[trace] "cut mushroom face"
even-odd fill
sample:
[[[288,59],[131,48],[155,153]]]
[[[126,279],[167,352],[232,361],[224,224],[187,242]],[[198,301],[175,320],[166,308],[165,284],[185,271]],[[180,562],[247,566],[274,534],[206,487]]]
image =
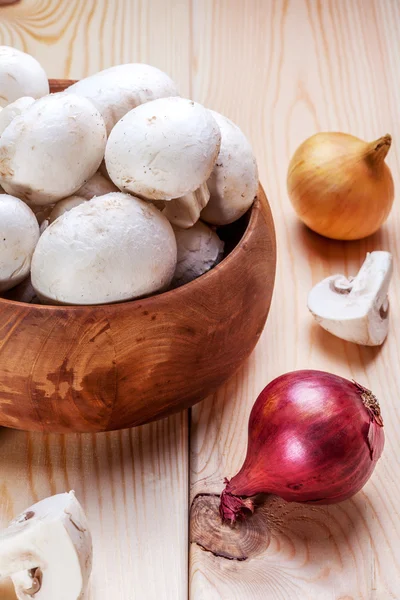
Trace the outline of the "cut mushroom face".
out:
[[[135,108],[119,121],[110,134],[107,144],[105,157],[107,170],[112,180],[120,189],[150,200],[168,200],[181,197],[198,189],[209,177],[219,151],[220,143],[220,134],[219,127],[209,111],[202,106],[190,100],[175,97],[152,101]]]
[[[88,100],[71,94],[61,93],[50,95],[35,102],[20,115],[15,117],[0,137],[0,183],[7,192],[15,195],[33,206],[42,206],[54,203],[75,193],[97,170],[103,158],[106,140],[106,134],[104,122],[100,114]]]
[[[363,345],[374,346],[382,344],[388,334],[389,316],[388,289],[392,273],[392,255],[388,252],[376,251],[366,255],[366,259],[357,275],[348,279],[341,275],[334,275],[323,280],[312,289],[308,298],[308,307],[316,320],[322,327],[334,335],[348,341]]]
[[[0,292],[10,289],[22,281],[28,276],[30,269],[32,255],[39,238],[39,226],[36,218],[34,214],[26,204],[17,198],[3,193],[0,197]]]
[[[128,194],[113,193],[85,202],[64,214],[52,223],[41,236],[33,256],[31,272],[33,286],[41,300],[52,303],[90,305],[118,302],[150,294],[168,287],[172,279],[176,265],[176,245],[175,236],[168,220],[153,206]]]
[[[195,279],[202,275],[215,266],[223,258],[224,244],[216,233],[203,223],[199,221],[194,226],[189,229],[182,229],[174,227],[177,244],[177,264],[171,287],[178,287]]]
[[[31,97],[22,97],[17,100],[13,102],[3,109],[0,113],[0,136],[6,128],[11,122],[15,117],[21,114],[35,102],[35,99]]]
[[[254,201],[258,187],[258,171],[255,158],[249,142],[239,127],[227,118],[216,112],[210,111],[221,130],[221,148],[211,175],[207,182],[210,193],[210,199],[207,205],[202,211],[201,218],[207,222],[219,226],[231,223],[240,218],[250,207]]]
[[[166,74],[155,67],[139,63],[133,63],[114,66],[79,81],[68,88],[69,92],[82,96],[92,101],[102,115],[106,124],[108,135],[116,123],[127,113],[134,108],[144,103],[157,99],[179,95],[176,85]]]
[[[204,184],[195,191],[189,193],[182,197],[165,202],[165,207],[162,213],[165,215],[172,225],[185,229],[192,227],[199,219],[201,211],[208,203],[210,195],[207,184]]]
[[[29,96],[38,99],[49,93],[49,85],[46,73],[37,60],[31,56],[21,51],[11,47],[5,46],[0,46],[0,87],[1,91],[0,100],[0,106],[4,107],[18,99],[24,96]]]
[[[48,498],[32,506],[13,521],[7,529],[0,533],[0,578],[11,576],[18,600],[76,600],[83,599],[90,577],[92,562],[92,541],[85,514],[73,491]]]

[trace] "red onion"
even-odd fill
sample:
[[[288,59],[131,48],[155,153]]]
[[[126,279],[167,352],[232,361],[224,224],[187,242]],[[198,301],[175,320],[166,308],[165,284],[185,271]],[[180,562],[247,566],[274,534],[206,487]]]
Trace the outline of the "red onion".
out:
[[[304,370],[285,374],[272,381],[260,394],[253,407],[249,421],[247,456],[241,469],[230,481],[225,480],[226,486],[221,496],[220,513],[223,520],[233,522],[255,510],[250,497],[260,493],[271,493],[289,501],[325,504],[340,502],[351,497],[363,487],[371,475],[384,447],[383,423],[377,399],[371,392],[359,384],[322,371]]]

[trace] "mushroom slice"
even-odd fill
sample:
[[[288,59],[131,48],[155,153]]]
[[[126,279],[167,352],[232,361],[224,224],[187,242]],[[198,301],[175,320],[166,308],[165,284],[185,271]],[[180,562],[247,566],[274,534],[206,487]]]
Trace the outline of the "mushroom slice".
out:
[[[368,254],[359,272],[356,277],[347,278],[342,275],[333,275],[323,280],[312,289],[308,298],[308,308],[316,320],[325,330],[342,339],[362,345],[373,346],[382,344],[388,334],[388,321],[389,313],[388,290],[393,269],[392,262],[392,256],[389,252],[381,251],[376,251]]]
[[[0,578],[11,576],[18,600],[76,600],[83,599],[90,575],[92,563],[92,542],[85,514],[73,491],[67,493],[59,494],[43,500],[29,508],[12,522],[8,528],[0,533]]]
[[[165,206],[163,213],[172,224],[183,229],[187,229],[191,227],[199,220],[201,211],[207,204],[211,196],[206,183],[204,183],[195,191],[175,199],[165,202]]]

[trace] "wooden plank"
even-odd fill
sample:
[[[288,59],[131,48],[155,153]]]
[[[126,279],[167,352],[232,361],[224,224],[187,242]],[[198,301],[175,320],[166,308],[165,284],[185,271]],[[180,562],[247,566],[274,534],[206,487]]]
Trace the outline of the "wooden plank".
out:
[[[399,280],[400,250],[398,239],[400,216],[397,204],[385,227],[369,240],[351,243],[330,242],[311,233],[298,223],[287,197],[285,181],[289,158],[301,141],[318,130],[346,131],[370,141],[388,132],[396,136],[388,161],[397,184],[399,176],[399,153],[396,147],[400,104],[399,3],[391,0],[358,0],[318,2],[314,0],[239,1],[211,0],[194,3],[194,97],[235,120],[251,138],[259,163],[261,180],[271,201],[277,231],[278,269],[274,300],[267,326],[254,354],[240,372],[212,398],[192,410],[191,447],[191,500],[200,494],[218,494],[222,489],[224,476],[231,477],[239,469],[246,453],[247,421],[252,404],[266,383],[281,373],[299,368],[319,368],[362,381],[379,396],[385,421],[386,449],[371,481],[353,500],[332,507],[306,507],[270,499],[259,515],[251,533],[222,529],[223,541],[214,540],[213,554],[200,546],[206,526],[220,532],[216,496],[197,497],[195,516],[191,523],[190,600],[265,600],[348,600],[352,599],[381,600],[400,597],[400,568],[397,550],[400,532],[397,483],[399,445],[397,400],[400,378],[398,363],[400,332],[398,327],[400,288]],[[391,332],[383,348],[361,348],[332,337],[312,322],[306,307],[307,294],[314,283],[331,273],[356,273],[368,250],[388,249],[395,254],[395,272],[391,295]],[[228,547],[246,560],[229,560],[216,555]]]
[[[82,502],[89,518],[94,541],[94,568],[90,598],[94,600],[120,598],[125,600],[148,599],[180,600],[187,597],[188,441],[187,412],[166,420],[140,428],[110,434],[71,436],[29,434],[4,429],[0,431],[0,526],[5,526],[11,517],[42,497],[73,488]],[[119,62],[144,61],[165,70],[179,83],[183,94],[189,94],[190,53],[189,48],[189,2],[181,1],[178,6],[173,0],[148,3],[144,0],[83,0],[24,0],[12,6],[0,8],[0,44],[12,45],[31,53],[40,60],[50,77],[79,78]],[[3,586],[0,590],[2,600],[13,597]]]

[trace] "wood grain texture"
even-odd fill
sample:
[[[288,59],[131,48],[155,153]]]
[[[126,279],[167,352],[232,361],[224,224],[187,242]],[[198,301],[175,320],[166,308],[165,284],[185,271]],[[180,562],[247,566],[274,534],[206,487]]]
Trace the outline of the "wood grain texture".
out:
[[[391,132],[395,143],[387,159],[398,187],[400,183],[398,143],[400,86],[399,30],[400,4],[393,0],[353,0],[345,1],[290,0],[235,2],[209,1],[194,3],[194,97],[235,120],[251,138],[259,163],[261,179],[271,203],[277,232],[278,260],[277,283],[268,323],[255,352],[239,374],[210,399],[192,409],[191,448],[191,501],[197,496],[192,508],[190,567],[190,596],[192,600],[360,600],[400,599],[400,567],[398,553],[400,530],[397,492],[399,441],[398,392],[400,381],[398,362],[400,342],[399,317],[400,269],[398,232],[400,224],[398,198],[387,224],[376,235],[364,241],[347,243],[328,241],[306,230],[297,220],[286,193],[286,171],[291,155],[301,141],[317,131],[330,130],[348,132],[370,141]],[[221,529],[215,496],[223,487],[223,476],[231,477],[240,468],[246,452],[248,415],[257,395],[267,382],[283,372],[304,368],[318,368],[356,379],[374,390],[380,400],[385,421],[386,448],[370,483],[352,500],[333,507],[305,507],[269,498],[257,517],[257,525],[232,531],[226,525]],[[384,249],[394,253],[395,271],[391,294],[391,326],[388,340],[381,349],[363,348],[336,339],[314,324],[306,308],[308,290],[323,277],[338,272],[356,274],[368,250]],[[202,546],[204,527],[215,530],[214,547],[206,551]],[[225,553],[235,560],[217,556]]]
[[[386,449],[372,480],[354,500],[335,507],[315,507],[311,510],[270,499],[262,510],[262,522],[270,533],[253,544],[242,545],[247,561],[221,559],[191,544],[190,596],[196,600],[398,600],[400,593],[397,491],[399,449],[397,399],[399,384],[399,343],[400,243],[397,239],[400,218],[397,202],[387,225],[373,239],[348,244],[329,242],[308,232],[297,222],[286,195],[285,179],[288,160],[301,140],[319,130],[341,130],[372,140],[389,131],[395,138],[388,160],[398,186],[399,172],[398,140],[400,95],[399,34],[400,6],[397,0],[25,0],[0,10],[0,43],[13,44],[34,54],[45,65],[49,76],[78,78],[123,60],[144,60],[165,70],[180,84],[181,92],[233,118],[249,137],[257,154],[261,179],[273,208],[278,240],[278,279],[272,311],[257,350],[237,375],[214,396],[194,410],[191,438],[191,499],[198,493],[220,493],[223,477],[234,474],[245,456],[247,419],[255,397],[268,380],[290,369],[307,367],[327,369],[347,377],[354,376],[374,389],[380,400],[386,424]],[[97,557],[95,564],[93,599],[186,599],[184,546],[179,528],[186,518],[185,487],[164,457],[184,471],[185,451],[156,424],[133,430],[135,461],[128,471],[137,492],[126,491],[129,520],[120,516],[120,481],[109,468],[120,462],[119,440],[126,432],[88,436],[48,436],[5,431],[0,436],[3,468],[0,473],[2,523],[31,501],[68,485],[91,491],[85,502],[96,535]],[[331,337],[312,323],[306,309],[306,295],[314,283],[334,272],[356,273],[368,249],[389,249],[395,254],[390,336],[382,349],[359,348]],[[135,513],[134,550],[131,555],[124,528]],[[98,490],[103,488],[106,498],[101,505],[109,520],[101,528]],[[148,457],[163,466],[163,479],[157,467],[147,482]],[[179,435],[180,416],[165,421]],[[163,518],[149,525],[156,504]],[[122,452],[129,455],[131,445],[122,437]],[[161,576],[154,578],[153,565],[162,565]],[[49,467],[51,457],[66,468]],[[109,439],[110,451],[98,448]],[[147,513],[143,499],[151,504]],[[174,561],[179,552],[180,566]]]
[[[274,228],[267,200],[260,187],[257,201],[241,221],[220,229],[228,254],[214,269],[189,284],[159,295],[120,304],[96,306],[46,306],[20,303],[0,298],[0,424],[18,429],[64,433],[109,431],[143,424],[189,407],[212,393],[236,371],[252,351],[263,329],[269,309],[274,283],[276,258]]]
[[[142,600],[183,600],[187,599],[188,447],[188,420],[186,411],[163,421],[129,431],[92,435],[45,435],[38,433],[25,433],[0,429],[0,525],[5,526],[11,517],[33,502],[51,494],[74,488],[88,515],[95,544],[94,567],[89,600]],[[180,83],[182,93],[189,95],[189,40],[188,33],[189,5],[185,3],[118,0],[23,0],[13,5],[0,8],[0,44],[13,45],[32,54],[41,61],[49,76],[77,79],[118,62],[143,61],[162,68]],[[0,600],[14,598],[7,583],[0,587]]]

